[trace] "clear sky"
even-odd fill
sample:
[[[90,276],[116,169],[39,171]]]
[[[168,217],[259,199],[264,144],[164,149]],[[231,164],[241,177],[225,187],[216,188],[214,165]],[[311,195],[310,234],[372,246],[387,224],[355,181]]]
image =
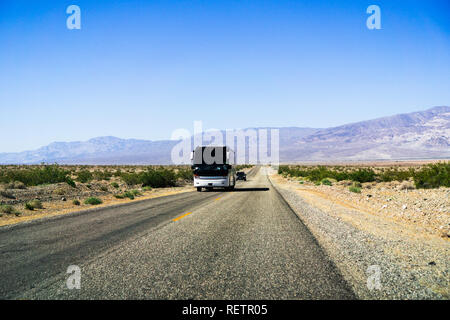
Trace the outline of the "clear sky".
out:
[[[286,126],[327,127],[389,115],[423,110],[436,105],[450,105],[450,1],[281,1],[248,0],[162,1],[44,1],[0,0],[0,153],[33,149],[55,141],[73,141],[108,135],[125,138],[168,139],[177,127],[192,130],[193,120],[202,120],[205,128],[239,128],[263,126]],[[81,8],[81,30],[69,30],[66,26],[66,8],[73,3]],[[369,30],[366,26],[367,6],[377,4],[381,10],[381,30]]]

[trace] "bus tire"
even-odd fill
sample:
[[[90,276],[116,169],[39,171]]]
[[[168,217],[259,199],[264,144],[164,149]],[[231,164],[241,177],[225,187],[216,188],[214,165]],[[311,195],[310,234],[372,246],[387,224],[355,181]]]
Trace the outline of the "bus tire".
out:
[[[197,187],[197,192],[201,192],[202,191],[202,187]]]

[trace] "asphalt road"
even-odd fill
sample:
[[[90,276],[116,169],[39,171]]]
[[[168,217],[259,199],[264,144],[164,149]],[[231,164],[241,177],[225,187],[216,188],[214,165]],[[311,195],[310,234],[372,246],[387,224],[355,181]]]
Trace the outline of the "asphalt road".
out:
[[[100,209],[93,212],[72,214],[52,219],[46,219],[9,228],[0,228],[0,298],[13,299],[23,298],[32,299],[355,299],[354,295],[337,270],[309,231],[272,186],[265,174],[265,168],[256,168],[249,174],[247,182],[239,182],[235,191],[192,192],[131,203],[124,206]],[[69,290],[65,284],[70,275],[65,272],[70,265],[78,265],[81,272],[81,288]]]

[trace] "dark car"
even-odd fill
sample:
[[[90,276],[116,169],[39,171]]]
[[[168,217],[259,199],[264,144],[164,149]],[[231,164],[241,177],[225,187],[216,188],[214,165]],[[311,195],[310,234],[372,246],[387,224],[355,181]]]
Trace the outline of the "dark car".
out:
[[[244,172],[237,172],[236,175],[236,180],[242,180],[246,181],[246,173]]]

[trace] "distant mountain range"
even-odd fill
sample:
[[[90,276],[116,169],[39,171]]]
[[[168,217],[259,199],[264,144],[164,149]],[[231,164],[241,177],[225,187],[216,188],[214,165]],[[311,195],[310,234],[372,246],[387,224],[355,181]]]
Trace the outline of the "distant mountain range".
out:
[[[450,107],[442,106],[423,111],[386,117],[324,129],[291,127],[285,128],[278,128],[280,133],[280,162],[350,160],[421,159],[450,158]],[[180,141],[168,140],[153,141],[132,139],[122,139],[114,137],[100,137],[81,142],[55,142],[36,150],[16,153],[0,153],[0,164],[36,164],[41,162],[67,164],[170,164],[171,149]]]

